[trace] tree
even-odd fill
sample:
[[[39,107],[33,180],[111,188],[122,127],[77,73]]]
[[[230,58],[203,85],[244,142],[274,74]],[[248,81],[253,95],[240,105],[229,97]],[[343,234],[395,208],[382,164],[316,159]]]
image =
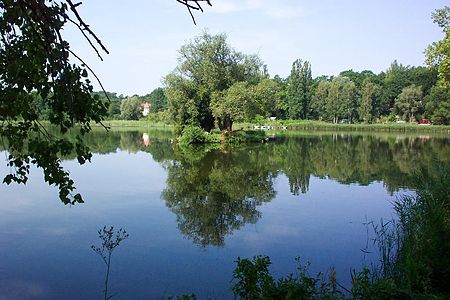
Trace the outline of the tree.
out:
[[[382,90],[380,86],[374,83],[367,79],[366,79],[362,85],[361,98],[361,102],[359,108],[359,116],[362,121],[366,123],[372,123],[375,118],[379,117],[380,107],[379,108],[380,103]]]
[[[441,27],[445,35],[442,40],[433,43],[426,49],[427,62],[429,66],[436,68],[438,71],[439,81],[431,90],[430,94],[425,99],[425,114],[430,117],[434,124],[450,124],[450,7],[446,6],[444,8],[436,10],[432,15],[433,21]]]
[[[291,71],[290,75],[288,79],[287,88],[288,108],[289,118],[294,119],[306,119],[309,114],[309,108],[312,96],[312,87],[313,83],[311,71],[311,67],[308,61],[302,62],[302,59],[298,59],[293,62]]]
[[[428,65],[437,67],[438,70],[440,83],[444,86],[450,86],[450,6],[445,6],[444,8],[436,10],[432,15],[433,22],[438,24],[438,26],[442,28],[445,36],[442,40],[432,43],[426,50],[427,61]]]
[[[45,181],[58,187],[60,199],[65,203],[83,202],[80,194],[71,195],[75,188],[73,182],[69,177],[69,173],[62,168],[59,156],[75,151],[81,164],[92,158],[89,150],[83,143],[83,135],[91,130],[90,121],[99,122],[107,115],[107,105],[96,96],[91,97],[92,85],[87,78],[89,69],[85,64],[78,66],[71,63],[70,57],[81,60],[70,48],[68,42],[62,38],[62,29],[68,21],[76,24],[90,42],[96,52],[100,55],[97,46],[107,51],[97,37],[80,17],[74,4],[70,0],[59,2],[31,1],[1,1],[0,8],[2,19],[0,26],[0,110],[0,134],[6,141],[9,153],[8,164],[13,171],[4,178],[3,183],[27,183],[31,163],[43,169]],[[40,97],[47,108],[49,122],[59,128],[61,135],[52,136],[40,122],[38,112],[33,102],[32,93]],[[69,140],[63,135],[75,126],[79,126],[80,130],[76,140]]]
[[[431,90],[430,94],[426,96],[424,100],[425,106],[425,113],[428,118],[435,124],[450,125],[450,87],[444,87],[440,85],[435,85]]]
[[[270,79],[264,79],[256,85],[252,85],[246,82],[240,82],[236,83],[224,92],[214,94],[211,106],[213,114],[219,124],[219,127],[228,131],[231,131],[233,122],[253,119],[258,115],[268,117],[275,108],[277,102],[279,102],[278,86],[276,82]]]
[[[314,95],[312,99],[311,106],[313,116],[314,116],[319,119],[326,119],[327,107],[328,106],[326,106],[330,88],[330,81],[324,80],[320,80],[318,84]]]
[[[436,67],[429,67],[420,66],[414,67],[409,68],[407,73],[408,81],[408,85],[414,84],[421,87],[424,95],[428,95],[432,87],[437,83],[438,79],[438,73]]]
[[[179,66],[165,78],[166,92],[170,114],[173,121],[181,128],[187,125],[198,126],[209,132],[214,126],[215,120],[210,106],[213,93],[220,93],[225,91],[235,83],[245,81],[253,84],[259,82],[262,78],[267,77],[267,71],[261,60],[256,55],[245,55],[232,49],[226,40],[226,34],[211,35],[207,32],[204,32],[180,48]]]
[[[357,72],[352,70],[347,70],[339,73],[339,76],[347,77],[348,78],[355,83],[356,86],[358,90],[362,88],[363,84],[366,79],[370,79],[372,81],[376,81],[377,79],[377,75],[373,73],[373,72],[369,70],[365,70],[361,72]]]
[[[167,99],[164,93],[164,89],[160,87],[155,89],[150,93],[149,98],[150,103],[151,107],[150,108],[150,112],[154,113],[162,111],[167,109]]]
[[[119,119],[120,117],[120,107],[121,103],[124,98],[123,95],[118,96],[116,93],[106,92],[107,93],[101,91],[97,92],[94,92],[90,94],[93,96],[97,95],[101,101],[103,101],[107,106],[108,104],[107,118],[110,119]]]
[[[397,97],[395,105],[398,110],[404,117],[408,117],[410,123],[414,120],[416,115],[422,107],[422,100],[423,96],[422,91],[420,87],[415,85],[410,85],[402,90],[401,94]]]
[[[60,199],[66,204],[84,202],[80,194],[74,194],[75,186],[68,173],[61,165],[60,156],[73,152],[77,153],[78,162],[82,164],[90,160],[92,155],[83,142],[84,135],[91,130],[91,122],[100,123],[107,115],[107,104],[95,95],[91,95],[93,89],[88,76],[89,72],[97,81],[98,78],[80,57],[71,50],[69,43],[63,37],[62,31],[68,23],[73,24],[86,39],[101,60],[101,52],[109,53],[102,42],[81,17],[77,9],[81,2],[74,4],[71,0],[53,1],[31,0],[5,0],[0,2],[0,135],[9,153],[7,165],[11,168],[11,173],[6,175],[3,182],[9,184],[13,182],[26,184],[31,163],[42,169],[46,183],[58,186]],[[40,121],[35,99],[39,99],[47,110],[49,122],[60,130],[56,136],[50,134]],[[192,10],[202,10],[200,3],[204,2],[210,5],[210,0],[183,0],[178,2],[187,7],[192,16]],[[69,139],[66,135],[73,127],[79,128],[77,138]],[[72,61],[79,61],[78,65]]]
[[[345,82],[342,90],[341,107],[341,116],[345,118],[351,123],[355,120],[357,116],[358,100],[356,85],[353,81],[349,80]]]
[[[275,107],[274,116],[275,116],[280,119],[286,119],[288,116],[288,110],[287,89],[287,79],[282,78],[278,75],[274,75],[273,81],[277,83],[278,87],[277,88],[279,92],[278,93],[278,101],[275,105]]]
[[[121,118],[127,120],[137,120],[142,117],[141,102],[137,96],[134,96],[122,101],[120,108],[121,114]]]
[[[388,114],[393,109],[395,104],[395,100],[401,92],[403,88],[408,85],[408,76],[407,74],[408,68],[399,63],[395,60],[387,71],[384,79],[383,86],[383,114]]]
[[[334,78],[329,87],[328,94],[325,105],[325,111],[327,119],[332,121],[333,123],[337,123],[339,119],[346,118],[351,122],[354,117],[355,117],[357,105],[356,92],[356,86],[351,80],[346,77],[339,76]]]

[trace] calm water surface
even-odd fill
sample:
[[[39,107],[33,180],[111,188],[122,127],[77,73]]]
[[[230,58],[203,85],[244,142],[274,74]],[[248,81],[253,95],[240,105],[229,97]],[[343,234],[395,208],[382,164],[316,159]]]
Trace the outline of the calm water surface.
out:
[[[70,171],[86,201],[83,205],[65,206],[58,200],[56,189],[45,184],[39,171],[33,169],[28,186],[0,185],[0,299],[102,299],[105,269],[100,257],[91,250],[90,245],[100,245],[97,230],[105,225],[125,228],[131,235],[113,252],[110,291],[118,299],[152,299],[195,292],[201,298],[232,298],[229,289],[236,258],[262,254],[271,256],[274,274],[283,275],[295,271],[295,256],[311,263],[310,272],[314,274],[334,266],[343,285],[349,284],[351,268],[358,268],[376,259],[376,253],[367,254],[360,250],[366,247],[368,237],[365,222],[392,219],[392,202],[397,195],[414,192],[414,173],[420,172],[426,176],[434,176],[433,163],[450,164],[450,139],[443,137],[361,134],[294,134],[289,137],[277,137],[272,143],[246,146],[235,149],[179,148],[171,143],[172,136],[169,132],[153,131],[114,131],[109,133],[97,132],[89,136],[88,143],[95,154],[92,163],[81,167],[69,156],[63,163]],[[9,171],[3,162],[0,166],[1,176]]]

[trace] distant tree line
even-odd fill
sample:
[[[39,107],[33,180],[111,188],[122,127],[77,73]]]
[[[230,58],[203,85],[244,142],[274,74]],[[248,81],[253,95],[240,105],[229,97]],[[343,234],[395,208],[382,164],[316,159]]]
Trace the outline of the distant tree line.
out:
[[[142,103],[150,103],[150,114],[145,118],[148,120],[175,124],[180,132],[186,126],[198,126],[208,132],[216,127],[222,130],[231,131],[233,123],[239,121],[252,121],[275,117],[279,120],[318,120],[336,123],[379,123],[399,121],[415,122],[425,118],[430,120],[433,124],[450,124],[450,10],[448,6],[433,13],[432,18],[443,30],[445,38],[430,45],[426,51],[427,66],[406,66],[394,61],[387,70],[377,74],[369,70],[359,72],[352,70],[341,71],[338,76],[320,76],[313,79],[311,63],[298,58],[293,62],[290,74],[285,79],[277,75],[270,79],[266,66],[257,55],[247,55],[235,50],[227,42],[225,34],[212,35],[205,31],[181,47],[178,67],[164,78],[164,87],[155,88],[152,92],[144,96],[135,95],[128,97],[114,93],[94,92],[102,101],[109,103],[108,112],[108,119],[136,120],[143,118]],[[50,110],[46,108],[43,102],[36,96],[35,102],[41,117],[46,118]]]
[[[131,96],[117,95],[117,93],[109,92],[93,92],[92,95],[100,98],[100,100],[108,105],[107,114],[107,119],[112,120],[138,120],[144,117],[143,114],[142,104],[146,103],[150,103],[149,118],[153,117],[167,109],[167,100],[164,91],[160,86],[148,94],[143,96],[135,95]],[[50,110],[46,104],[37,94],[33,94],[34,104],[40,116],[40,118],[45,120],[49,118]]]
[[[450,7],[445,7],[433,13],[432,18],[442,29],[445,35],[443,40],[434,43],[426,49],[427,66],[406,66],[394,61],[386,71],[377,74],[369,70],[358,72],[351,70],[342,71],[338,76],[321,76],[313,79],[310,62],[298,59],[293,62],[290,74],[286,79],[277,75],[270,79],[267,68],[258,56],[244,54],[233,49],[227,42],[224,34],[213,35],[204,32],[180,48],[179,65],[165,79],[165,91],[168,102],[168,116],[181,130],[186,126],[197,126],[209,131],[216,126],[221,130],[231,130],[234,121],[251,121],[261,117],[275,117],[283,119],[321,120],[336,123],[368,123],[400,121],[414,122],[424,118],[429,119],[435,124],[450,124],[450,14]]]

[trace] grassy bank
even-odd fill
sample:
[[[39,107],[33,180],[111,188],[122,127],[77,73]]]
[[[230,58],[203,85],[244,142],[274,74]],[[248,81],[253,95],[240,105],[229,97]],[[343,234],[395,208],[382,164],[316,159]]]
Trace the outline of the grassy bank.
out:
[[[395,123],[379,124],[336,124],[318,121],[306,120],[283,120],[279,121],[269,121],[262,125],[272,126],[276,129],[299,130],[324,131],[361,131],[390,132],[398,132],[437,133],[450,134],[450,126],[438,125],[399,124]],[[236,123],[234,126],[235,129],[248,128],[253,128],[257,123]]]
[[[137,121],[131,120],[108,120],[103,122],[103,124],[114,129],[122,127],[137,128],[173,128],[173,125],[168,124],[161,122],[151,122],[144,120],[135,120]],[[101,127],[101,125],[97,124],[93,124],[93,127]]]
[[[269,121],[264,124],[266,126],[273,126],[273,130],[281,130],[296,131],[300,130],[309,131],[335,131],[358,132],[390,132],[394,133],[398,132],[405,133],[431,133],[450,134],[450,126],[440,125],[433,125],[403,124],[392,123],[382,124],[336,124],[319,121],[307,120],[281,120],[279,121]],[[172,128],[175,126],[161,122],[151,122],[144,120],[130,121],[132,120],[109,120],[102,122],[106,125],[112,128],[128,127],[129,128]],[[245,129],[253,129],[258,124],[250,122],[243,122],[239,123],[235,123],[233,127],[234,130]],[[97,124],[93,124],[93,127],[101,126]]]

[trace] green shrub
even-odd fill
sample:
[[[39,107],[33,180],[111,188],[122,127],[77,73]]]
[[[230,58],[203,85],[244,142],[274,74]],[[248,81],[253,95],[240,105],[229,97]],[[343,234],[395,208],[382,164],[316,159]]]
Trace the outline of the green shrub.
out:
[[[204,130],[199,127],[195,126],[186,126],[182,131],[182,133],[178,140],[178,142],[182,145],[192,145],[196,144],[215,143],[219,143],[221,142],[221,138],[220,134],[212,133],[205,132]]]
[[[234,295],[242,299],[246,299],[250,300],[257,299],[344,299],[343,294],[337,290],[337,284],[334,270],[332,269],[328,278],[319,273],[315,278],[308,275],[308,267],[301,264],[299,258],[296,259],[298,264],[298,274],[292,274],[275,280],[269,271],[270,262],[270,258],[266,256],[256,256],[251,260],[238,258],[236,262],[237,266],[233,273],[232,290]]]
[[[182,135],[181,135],[178,140],[180,144],[185,145],[198,144],[205,143],[207,138],[206,139],[206,134],[204,130],[202,128],[195,126],[187,126],[183,128]]]

